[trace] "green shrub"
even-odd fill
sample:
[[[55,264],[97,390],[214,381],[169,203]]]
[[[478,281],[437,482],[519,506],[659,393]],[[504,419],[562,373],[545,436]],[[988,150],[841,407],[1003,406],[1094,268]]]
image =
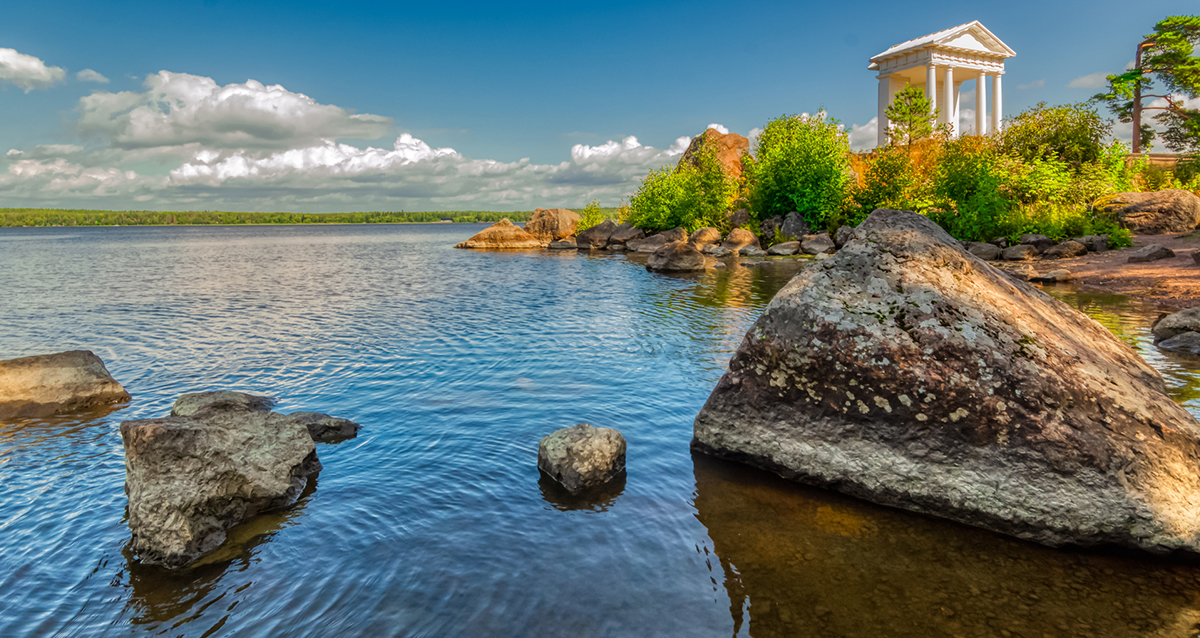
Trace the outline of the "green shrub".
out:
[[[760,220],[798,210],[813,228],[826,226],[827,218],[842,209],[849,184],[849,146],[847,136],[835,119],[827,118],[823,112],[813,116],[781,116],[768,123],[759,137],[757,156],[746,161],[746,177],[751,213]]]
[[[1112,123],[1099,115],[1094,105],[1084,103],[1053,106],[1047,106],[1044,101],[1008,120],[1000,136],[1000,149],[1002,153],[1018,157],[1025,161],[1032,161],[1036,159],[1057,160],[1076,165],[1093,162],[1099,159],[1103,152],[1104,142],[1111,137]]]
[[[601,223],[607,218],[604,214],[599,204],[598,200],[594,199],[585,206],[581,214],[581,218],[577,225],[577,233],[591,228]]]
[[[933,177],[933,194],[937,211],[929,215],[955,237],[961,239],[984,241],[1002,234],[1002,226],[999,222],[1007,216],[1013,205],[1004,189],[1004,171],[1001,166],[1001,159],[990,139],[979,137],[964,137],[945,142],[938,157],[936,173]]]
[[[696,166],[684,161],[676,170],[667,166],[650,172],[630,201],[623,220],[648,231],[666,230],[677,227],[684,227],[689,233],[704,227],[727,228],[726,214],[730,201],[737,195],[737,181],[725,173],[714,149],[702,146],[696,156]]]

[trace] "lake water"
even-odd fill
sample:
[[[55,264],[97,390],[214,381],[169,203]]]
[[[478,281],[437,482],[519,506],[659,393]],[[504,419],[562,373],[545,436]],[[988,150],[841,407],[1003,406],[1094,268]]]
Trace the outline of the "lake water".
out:
[[[801,262],[675,276],[647,273],[637,256],[559,252],[488,253],[451,249],[478,225],[0,229],[0,359],[73,349],[94,350],[135,398],[117,411],[0,424],[0,636],[919,636],[1196,636],[1200,631],[1200,563],[1117,551],[1054,550],[924,516],[878,507],[688,451],[693,420],[749,325]],[[166,415],[177,394],[215,388],[274,395],[282,412],[317,410],[362,423],[359,439],[316,447],[324,468],[295,506],[235,528],[223,549],[201,565],[174,572],[140,564],[128,553],[120,420]],[[535,451],[542,435],[579,422],[621,429],[629,443],[627,479],[589,498],[573,498],[539,476]],[[1150,345],[1146,328],[1159,309],[1121,298],[1062,290],[1056,293],[1119,333],[1164,373],[1175,397],[1200,414],[1197,360],[1161,354]]]

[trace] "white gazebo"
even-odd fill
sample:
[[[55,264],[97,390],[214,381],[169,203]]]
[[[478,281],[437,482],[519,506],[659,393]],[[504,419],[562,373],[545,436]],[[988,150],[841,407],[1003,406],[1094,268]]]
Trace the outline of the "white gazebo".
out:
[[[942,109],[938,123],[949,124],[953,135],[959,135],[960,87],[964,81],[976,80],[975,134],[1001,130],[1002,94],[1001,78],[1004,72],[1004,61],[1016,53],[976,20],[896,45],[870,59],[869,70],[878,72],[879,85],[878,102],[878,142],[881,147],[888,141],[888,123],[885,111],[896,93],[909,84],[923,88],[934,109]],[[991,78],[992,110],[988,119],[986,78]]]

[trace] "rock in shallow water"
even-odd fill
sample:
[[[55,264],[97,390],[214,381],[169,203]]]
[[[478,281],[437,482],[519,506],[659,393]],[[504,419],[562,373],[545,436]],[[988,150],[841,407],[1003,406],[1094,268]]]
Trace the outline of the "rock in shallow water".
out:
[[[126,401],[132,397],[109,373],[100,358],[91,352],[80,350],[0,361],[0,419],[24,417],[40,417]]]
[[[704,256],[691,243],[684,241],[677,241],[666,244],[657,250],[647,259],[645,267],[650,271],[673,272],[689,272],[705,270],[706,264]]]
[[[1194,332],[1184,332],[1158,343],[1158,347],[1165,350],[1196,355],[1200,355],[1200,333]]]
[[[837,255],[800,272],[772,301],[746,337],[695,423],[693,446],[698,450],[747,462],[800,481],[825,486],[872,501],[936,515],[1051,545],[1113,543],[1159,552],[1200,547],[1200,423],[1165,395],[1163,379],[1127,346],[1100,325],[1025,283],[1015,282],[967,252],[928,219],[905,211],[876,210]]]
[[[609,428],[596,428],[588,424],[580,424],[572,427],[561,429],[541,439],[538,452],[538,468],[574,493],[608,482],[625,469],[626,441],[617,430]]]
[[[541,248],[544,242],[515,225],[509,219],[505,218],[457,245],[454,248],[470,249],[513,250]]]

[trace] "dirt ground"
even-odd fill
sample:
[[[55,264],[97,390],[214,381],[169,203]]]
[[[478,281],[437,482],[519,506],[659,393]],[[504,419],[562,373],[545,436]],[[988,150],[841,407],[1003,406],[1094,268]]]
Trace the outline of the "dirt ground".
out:
[[[1200,230],[1187,235],[1146,235],[1133,237],[1134,247],[1100,253],[1090,253],[1082,257],[1054,260],[1040,260],[1026,263],[1042,274],[1061,268],[1069,270],[1075,278],[1075,282],[1083,287],[1148,299],[1178,309],[1200,305],[1200,267],[1193,258],[1193,253],[1200,250]],[[1129,254],[1139,248],[1150,244],[1162,244],[1176,253],[1174,258],[1145,263],[1127,264]],[[1004,266],[1025,265],[1020,262],[1010,263]]]

